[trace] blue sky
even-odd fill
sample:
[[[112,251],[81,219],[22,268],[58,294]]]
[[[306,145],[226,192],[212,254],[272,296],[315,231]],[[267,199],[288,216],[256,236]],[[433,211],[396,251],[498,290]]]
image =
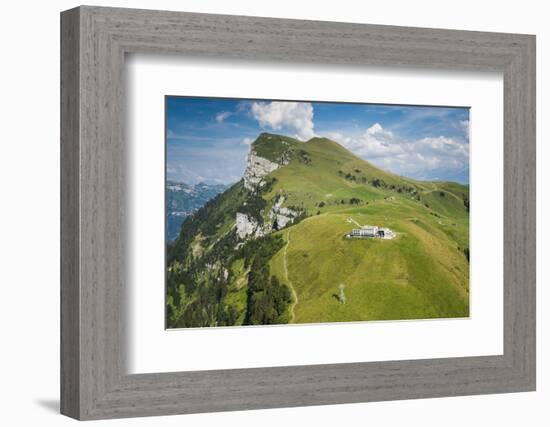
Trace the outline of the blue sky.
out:
[[[246,165],[246,157],[251,142],[262,132],[280,133],[305,141],[315,136],[327,137],[341,144],[362,158],[384,169],[413,178],[431,180],[449,180],[469,184],[469,108],[333,103],[174,97],[166,97],[167,179],[194,184],[200,182],[229,184],[240,180]]]

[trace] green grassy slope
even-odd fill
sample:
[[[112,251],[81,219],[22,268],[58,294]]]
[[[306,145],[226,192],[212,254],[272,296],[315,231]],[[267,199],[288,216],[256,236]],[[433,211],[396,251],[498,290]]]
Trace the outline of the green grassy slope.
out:
[[[299,297],[295,309],[297,323],[308,323],[320,321],[371,320],[468,316],[468,264],[462,253],[457,250],[456,242],[438,227],[428,215],[418,215],[414,208],[394,202],[394,206],[372,206],[337,210],[310,217],[297,225],[281,232],[288,243],[286,254],[288,277],[276,263],[282,252],[277,254],[272,263],[272,271],[284,281],[290,281]],[[398,236],[392,240],[364,239],[346,239],[342,236],[349,231],[351,226],[346,220],[351,217],[360,223],[382,224],[397,232]],[[345,284],[346,304],[340,304],[337,297],[339,284]],[[385,205],[390,202],[380,202]]]
[[[468,197],[468,187],[454,183],[422,182],[398,176],[382,170],[359,158],[335,142],[322,138],[314,138],[306,143],[294,142],[291,149],[305,151],[311,161],[307,162],[294,161],[272,173],[278,179],[266,199],[282,193],[287,196],[286,206],[297,205],[306,208],[311,216],[300,223],[280,232],[288,245],[274,257],[271,264],[272,272],[285,282],[291,282],[299,300],[294,308],[295,322],[304,323],[323,321],[372,320],[469,316],[469,264],[463,252],[468,245],[468,214],[463,199]],[[360,224],[373,224],[390,228],[399,234],[395,240],[350,240],[342,237],[357,225],[348,221],[349,217]],[[267,154],[269,145],[277,147],[277,137],[261,140],[262,151]],[[346,304],[341,304],[337,298],[339,284],[345,284]],[[359,205],[349,205],[350,198],[360,198]],[[287,271],[283,269],[283,253],[286,249]],[[382,184],[374,187],[373,182]]]
[[[299,323],[455,317],[469,316],[469,263],[465,253],[469,246],[469,188],[460,184],[445,182],[424,182],[402,177],[380,169],[358,157],[337,143],[324,138],[315,138],[305,143],[291,138],[262,133],[253,144],[254,151],[260,156],[285,164],[265,178],[271,183],[259,196],[266,204],[253,202],[263,210],[260,214],[265,220],[273,201],[281,195],[285,196],[284,206],[303,211],[306,219],[273,233],[273,237],[280,236],[284,243],[269,259],[269,272],[292,291],[286,315],[279,316],[279,322]],[[223,235],[231,235],[234,213],[248,196],[240,183],[220,196],[218,202],[211,204],[209,213],[201,213],[200,225],[195,226],[204,239],[214,248]],[[227,258],[229,274],[227,290],[219,304],[233,307],[237,316],[236,324],[244,323],[247,300],[248,275],[251,269],[243,254],[233,254]],[[348,239],[344,237],[357,223],[389,227],[398,234],[394,240],[364,239]],[[189,258],[190,242],[197,241],[198,232],[192,237],[182,235],[174,245],[178,250],[173,260]],[[343,305],[337,297],[342,283],[347,302]],[[212,257],[207,246],[202,257],[211,257],[209,264],[221,257]],[[250,209],[250,201],[244,209]]]

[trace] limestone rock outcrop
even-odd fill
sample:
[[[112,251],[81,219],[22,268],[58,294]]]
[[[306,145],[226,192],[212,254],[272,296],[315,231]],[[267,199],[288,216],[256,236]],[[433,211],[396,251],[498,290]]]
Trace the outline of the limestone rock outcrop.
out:
[[[251,149],[248,155],[247,166],[244,175],[244,185],[247,190],[252,191],[263,186],[265,183],[262,178],[275,170],[279,167],[279,164],[259,156]]]
[[[244,213],[237,212],[236,217],[236,231],[237,235],[240,239],[244,239],[249,236],[256,237],[260,237],[267,234],[264,226],[262,225],[252,217]]]
[[[293,221],[298,215],[298,213],[291,209],[282,206],[285,200],[285,196],[279,196],[273,205],[270,211],[269,215],[270,219],[274,221],[276,225],[275,229],[280,229],[284,227],[289,223],[295,222]]]

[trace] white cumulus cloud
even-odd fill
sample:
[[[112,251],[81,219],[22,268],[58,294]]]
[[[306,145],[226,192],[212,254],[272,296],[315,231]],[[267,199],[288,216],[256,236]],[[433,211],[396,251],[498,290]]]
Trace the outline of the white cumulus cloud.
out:
[[[469,120],[461,120],[459,123],[459,125],[465,137],[469,138],[470,127],[470,123]]]
[[[227,111],[222,111],[216,115],[216,121],[219,123],[223,123],[225,120],[226,119],[232,115],[232,113]]]
[[[393,133],[390,131],[384,129],[379,123],[376,123],[367,129],[366,133],[369,135],[374,136],[379,135],[377,136],[388,137],[390,138],[393,137]]]
[[[469,160],[469,144],[460,138],[455,138],[440,136],[415,139],[405,139],[391,131],[384,128],[379,123],[375,123],[369,128],[348,133],[340,131],[336,132],[326,132],[327,137],[339,142],[355,154],[364,159],[373,163],[378,166],[399,174],[421,178],[428,176],[441,175],[455,171],[459,172],[468,168]]]
[[[300,102],[293,102],[274,101],[270,102],[254,102],[251,106],[251,113],[253,118],[257,120],[260,126],[277,131],[283,129],[287,129],[295,134],[295,137],[301,140],[306,141],[315,136],[313,118],[313,107],[310,103]]]
[[[378,122],[367,129],[358,133],[347,135],[336,132],[329,132],[326,136],[340,143],[360,157],[370,159],[382,157],[393,156],[403,153],[403,147],[392,132],[383,128]]]

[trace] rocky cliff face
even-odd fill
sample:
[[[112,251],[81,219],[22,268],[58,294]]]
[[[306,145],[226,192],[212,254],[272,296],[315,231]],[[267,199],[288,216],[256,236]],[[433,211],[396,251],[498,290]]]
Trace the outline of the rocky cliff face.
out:
[[[266,175],[272,172],[278,168],[280,165],[257,155],[251,147],[251,149],[248,156],[247,165],[244,175],[244,185],[247,190],[252,191],[263,186],[265,182],[261,179]]]
[[[278,230],[294,222],[298,215],[298,213],[291,209],[283,207],[282,206],[285,200],[284,196],[279,196],[270,208],[268,215],[270,221],[263,223],[259,223],[256,219],[249,215],[241,212],[237,212],[236,217],[236,233],[239,239],[243,240],[249,237],[255,238],[267,235],[273,230]]]
[[[260,237],[265,235],[268,231],[265,226],[260,224],[252,217],[239,211],[236,215],[236,231],[237,235],[240,239],[244,239],[249,236],[256,237]]]
[[[243,240],[250,237],[254,238],[264,236],[274,230],[280,229],[295,221],[298,213],[288,208],[282,206],[286,198],[281,195],[276,198],[270,207],[261,210],[263,211],[257,213],[261,216],[254,217],[248,214],[241,212],[236,212],[236,224],[235,222],[236,233],[239,239]],[[247,166],[243,178],[244,187],[249,191],[254,193],[258,198],[262,196],[256,192],[261,189],[267,183],[264,179],[267,175],[290,162],[290,154],[286,150],[279,154],[276,161],[272,161],[258,155],[252,145],[247,160]],[[263,217],[266,222],[257,219]],[[281,144],[288,145],[288,143],[282,141]],[[271,136],[266,136],[265,139],[271,139]]]
[[[280,196],[275,202],[272,207],[269,214],[270,219],[274,221],[276,229],[280,229],[284,227],[290,223],[294,222],[294,220],[298,215],[298,213],[288,208],[281,207],[285,200],[285,196]]]

